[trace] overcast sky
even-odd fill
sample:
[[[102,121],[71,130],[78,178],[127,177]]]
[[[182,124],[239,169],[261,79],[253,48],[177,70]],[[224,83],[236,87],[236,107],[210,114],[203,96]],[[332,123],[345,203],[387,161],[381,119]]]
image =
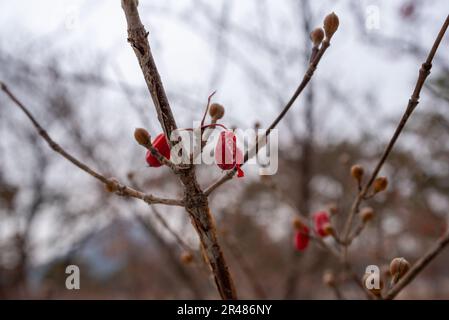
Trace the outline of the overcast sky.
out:
[[[125,19],[118,1],[95,1],[77,0],[63,1],[47,0],[35,1],[19,0],[14,2],[0,1],[1,46],[5,50],[12,50],[42,43],[46,45],[44,54],[49,55],[62,51],[70,51],[70,58],[81,61],[96,53],[106,54],[109,75],[115,78],[114,68],[118,66],[128,83],[141,85],[143,81],[133,53],[126,41]],[[171,12],[195,16],[194,0],[160,1],[141,0],[142,20],[150,32],[150,38],[163,80],[169,91],[173,89],[188,91],[190,96],[201,101],[213,90],[218,90],[217,98],[239,111],[238,119],[259,120],[260,114],[254,114],[254,108],[249,106],[254,102],[254,96],[248,93],[252,88],[250,79],[244,77],[232,63],[227,63],[225,79],[218,88],[211,88],[209,80],[214,63],[213,40],[203,35],[211,34],[203,20],[198,18],[197,28],[189,26],[176,15],[163,14],[154,8],[169,8]],[[349,11],[349,1],[313,1],[314,20],[319,24],[322,16],[331,11],[336,11],[340,17],[341,26],[315,77],[334,77],[339,86],[351,91],[356,96],[358,92],[366,92],[370,86],[382,103],[383,110],[393,112],[407,101],[418,66],[415,59],[386,50],[378,49],[361,42],[353,16]],[[367,17],[378,7],[379,24],[367,31],[384,34],[391,34],[418,41],[424,45],[429,46],[445,15],[445,1],[427,1],[428,5],[421,8],[420,18],[426,22],[425,29],[415,28],[410,31],[405,23],[396,24],[399,6],[404,1],[362,1]],[[280,30],[286,41],[298,41],[298,39],[288,39],[288,35],[298,22],[288,17],[292,1],[268,1],[270,13],[274,17],[273,35]],[[258,1],[235,1],[230,14],[232,23],[251,29],[251,21]],[[273,109],[272,102],[260,99],[257,106],[268,113]],[[255,51],[247,54],[260,67],[270,63],[258,57]],[[292,92],[296,83],[293,77],[291,83],[285,90],[285,101]],[[213,8],[218,14],[222,6],[221,1],[213,1]],[[294,67],[300,72],[301,63]],[[65,66],[70,70],[70,59]]]

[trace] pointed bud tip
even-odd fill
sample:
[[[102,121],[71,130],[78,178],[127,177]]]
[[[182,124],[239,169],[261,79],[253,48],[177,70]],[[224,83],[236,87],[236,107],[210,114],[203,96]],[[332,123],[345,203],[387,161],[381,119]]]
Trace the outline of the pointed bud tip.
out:
[[[339,19],[337,15],[333,12],[326,16],[323,23],[324,24],[323,28],[324,27],[325,34],[327,39],[331,39],[333,35],[337,30],[339,26]]]

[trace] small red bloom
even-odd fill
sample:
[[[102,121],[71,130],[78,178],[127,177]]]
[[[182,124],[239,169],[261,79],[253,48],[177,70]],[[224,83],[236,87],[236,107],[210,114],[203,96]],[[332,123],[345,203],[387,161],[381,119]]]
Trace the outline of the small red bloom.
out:
[[[231,131],[224,131],[220,133],[220,135],[215,150],[215,159],[217,166],[224,170],[230,170],[236,168],[238,173],[238,177],[243,177],[244,175],[243,171],[240,169],[240,165],[243,164],[243,154],[241,150],[237,147],[236,138],[235,134]]]
[[[168,142],[164,133],[161,133],[156,137],[152,143],[153,147],[157,150],[159,151],[159,153],[168,159],[170,159],[170,148]],[[159,167],[162,165],[157,158],[153,156],[149,150],[148,150],[146,154],[146,161],[150,167]]]
[[[321,212],[316,212],[313,216],[313,220],[315,232],[322,237],[326,237],[328,234],[325,230],[325,226],[330,223],[330,221],[328,213],[324,211],[319,211]]]
[[[310,238],[309,237],[309,230],[306,226],[302,226],[301,228],[296,231],[294,240],[295,242],[295,246],[296,250],[301,251],[305,250],[307,247],[309,243]]]

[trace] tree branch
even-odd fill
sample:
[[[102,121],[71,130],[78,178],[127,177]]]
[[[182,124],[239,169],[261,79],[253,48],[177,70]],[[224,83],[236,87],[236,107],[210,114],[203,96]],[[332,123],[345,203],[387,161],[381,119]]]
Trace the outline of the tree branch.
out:
[[[140,19],[137,7],[138,0],[122,0],[121,4],[125,14],[128,26],[128,41],[131,45],[137,58],[150,93],[155,106],[159,121],[167,138],[171,143],[170,138],[171,134],[177,127],[176,122],[173,115],[156,65],[152,54],[148,39],[147,38],[149,33],[146,30]]]
[[[420,93],[426,79],[430,73],[432,66],[432,62],[441,41],[449,25],[449,15],[448,15],[440,30],[428,55],[426,60],[422,65],[419,71],[419,75],[414,89],[410,99],[409,100],[405,111],[393,135],[371,175],[368,181],[363,188],[354,201],[349,215],[344,228],[343,239],[345,243],[348,239],[354,216],[359,210],[360,203],[367,194],[382,167],[393,148],[397,140],[404,128],[409,118],[415,109],[419,102]]]
[[[204,250],[206,259],[213,274],[218,291],[222,299],[236,299],[237,296],[232,277],[222,250],[218,242],[216,229],[214,220],[211,214],[207,197],[201,189],[197,181],[194,165],[184,170],[176,172],[184,187],[184,204],[193,225],[200,239],[201,245]],[[128,25],[128,40],[133,48],[139,63],[157,111],[159,120],[171,145],[170,135],[177,127],[153,58],[147,37],[148,34],[141,22],[137,8],[137,0],[122,0],[122,7],[124,11]]]
[[[386,300],[390,300],[395,298],[419,273],[432,261],[438,256],[449,243],[449,232],[446,232],[446,234],[436,242],[432,248],[422,257],[416,262],[413,266],[393,288],[389,290],[385,298]]]
[[[167,199],[157,197],[150,194],[146,194],[142,192],[120,183],[115,178],[107,178],[102,174],[94,170],[70,154],[52,139],[22,102],[14,95],[4,83],[0,81],[0,88],[14,103],[17,106],[23,111],[36,129],[38,133],[47,143],[51,148],[80,169],[92,176],[107,186],[109,190],[113,191],[118,195],[136,198],[142,200],[148,204],[162,204],[178,206],[183,206],[183,200]]]

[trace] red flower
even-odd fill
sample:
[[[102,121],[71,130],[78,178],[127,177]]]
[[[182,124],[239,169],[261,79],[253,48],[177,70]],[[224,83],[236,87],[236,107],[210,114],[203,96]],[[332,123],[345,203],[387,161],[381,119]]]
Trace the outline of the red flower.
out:
[[[294,238],[295,243],[295,247],[298,251],[302,251],[306,249],[309,243],[309,230],[306,226],[302,226],[301,228],[296,231],[295,236],[295,240]]]
[[[330,221],[328,213],[324,211],[319,211],[321,212],[316,212],[313,216],[313,220],[314,226],[316,233],[322,237],[326,237],[328,234],[325,229],[326,225],[327,225],[331,222]]]
[[[243,164],[243,154],[241,150],[237,147],[236,138],[235,134],[231,131],[224,131],[220,133],[220,135],[215,150],[215,159],[217,166],[224,170],[230,170],[236,168],[238,173],[238,177],[243,177],[244,175],[243,171],[240,169],[240,165]]]
[[[168,159],[170,159],[170,147],[164,133],[161,133],[156,137],[152,143],[153,147],[159,151],[159,153]],[[153,156],[149,150],[148,150],[146,154],[146,161],[150,167],[159,167],[162,165],[157,158]]]

